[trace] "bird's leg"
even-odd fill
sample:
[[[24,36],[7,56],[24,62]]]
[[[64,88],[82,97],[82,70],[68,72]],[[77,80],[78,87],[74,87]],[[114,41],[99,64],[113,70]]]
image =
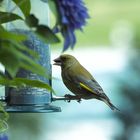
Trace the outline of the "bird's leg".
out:
[[[71,100],[78,100],[76,101],[80,103],[81,102],[81,98],[79,96],[69,95],[71,94],[67,94],[64,96],[69,103]]]

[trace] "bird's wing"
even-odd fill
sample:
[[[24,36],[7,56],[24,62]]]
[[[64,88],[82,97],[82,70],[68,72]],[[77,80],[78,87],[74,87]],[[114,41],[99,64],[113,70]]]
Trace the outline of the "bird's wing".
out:
[[[90,92],[98,96],[103,97],[107,97],[104,92],[100,85],[98,83],[95,79],[88,79],[88,80],[82,77],[77,78],[79,79],[79,84],[81,89],[82,88],[89,91]]]
[[[92,93],[96,96],[103,98],[108,98],[105,94],[103,90],[96,80],[92,77],[92,76],[85,68],[81,66],[81,68],[77,67],[79,68],[76,67],[76,69],[70,69],[70,70],[66,72],[65,77],[66,78],[67,76],[67,81],[68,79],[70,83],[76,86],[76,88],[83,89],[90,92],[91,93]],[[75,72],[75,71],[78,73],[77,75]]]

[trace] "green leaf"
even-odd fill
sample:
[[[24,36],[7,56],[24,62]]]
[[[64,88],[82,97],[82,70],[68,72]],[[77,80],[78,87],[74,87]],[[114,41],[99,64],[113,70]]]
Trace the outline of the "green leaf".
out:
[[[47,74],[45,69],[40,65],[36,63],[32,60],[31,59],[29,60],[25,60],[24,62],[24,60],[20,62],[20,67],[27,70],[32,72],[38,74],[47,78],[49,77]],[[25,58],[30,59],[28,57]]]
[[[20,9],[21,10],[25,17],[29,16],[31,8],[31,5],[30,0],[12,0],[14,3],[15,1],[15,3]]]
[[[20,67],[30,71],[37,74],[41,75],[45,77],[49,77],[47,76],[47,72],[45,71],[48,71],[36,62],[38,61],[36,61],[23,53],[16,51],[15,52],[18,57],[19,59],[20,57],[20,64],[19,62]]]
[[[59,24],[60,22],[61,17],[59,13],[60,13],[58,9],[57,4],[55,0],[48,0],[48,3],[51,10],[55,16],[56,20],[56,24]]]
[[[36,61],[23,53],[23,52],[18,51],[15,49],[13,53],[15,54],[18,59],[19,57],[19,61],[16,61],[17,65],[17,67],[23,68],[37,74],[41,75],[45,77],[47,77],[47,75],[46,71],[41,65],[37,64],[37,61]],[[14,48],[11,48],[10,50],[11,52],[13,51],[11,49],[13,49]],[[14,63],[13,61],[12,63]]]
[[[28,53],[30,57],[31,56],[36,59],[39,59],[39,57],[38,53],[29,48],[22,43],[18,43],[18,42],[11,40],[13,41],[8,42],[11,43],[20,51],[23,51],[27,53],[27,55]]]
[[[6,78],[2,78],[1,76],[0,80],[0,84],[3,85],[13,87],[18,87],[16,88],[21,87],[34,87],[41,88],[45,89],[54,93],[54,92],[51,86],[44,82],[39,80],[33,80],[25,78],[14,78],[11,80]]]
[[[21,51],[17,50],[15,46],[14,46],[8,42],[1,42],[0,55],[0,61],[5,67],[7,71],[8,71],[11,76],[11,77],[15,77],[17,72],[20,69],[18,68],[23,68],[30,71],[34,73],[36,73],[45,77],[48,77],[46,71],[41,65],[37,64],[37,60],[36,62],[33,58],[31,58]]]
[[[53,91],[50,85],[48,85],[48,84],[38,80],[34,80],[23,78],[14,78],[13,82],[15,85],[18,84],[22,85],[26,86],[24,85],[34,87],[47,89],[49,91]]]
[[[17,34],[15,33],[11,33],[10,31],[6,31],[5,29],[0,26],[0,39],[7,40],[16,40],[17,42],[21,42],[27,39],[26,35]]]
[[[0,114],[1,112],[0,119],[0,132],[3,132],[7,130],[8,128],[7,119],[8,121],[9,115],[4,109],[4,106],[2,102],[0,102]]]
[[[32,14],[28,16],[27,16],[25,20],[26,24],[30,27],[37,27],[39,20]]]
[[[20,19],[21,20],[23,20],[21,17],[16,14],[12,13],[4,12],[0,12],[0,24],[9,22]]]
[[[3,3],[4,0],[0,0],[0,7],[2,7]]]
[[[15,77],[17,72],[18,72],[19,68],[23,68],[24,69],[32,72],[43,76],[47,78],[49,78],[49,76],[47,74],[47,70],[40,65],[39,65],[37,61],[39,57],[38,54],[33,51],[29,49],[25,46],[20,43],[19,43],[15,41],[9,41],[1,40],[0,51],[0,61],[4,66],[9,73],[11,77]]]
[[[9,115],[4,109],[3,104],[4,103],[0,102],[0,112],[3,113],[3,116],[0,116],[0,120],[7,121],[9,119]]]
[[[1,47],[0,56],[0,61],[4,66],[5,68],[9,73],[13,78],[15,76],[19,68],[19,65],[20,61],[15,52],[14,48],[8,47]],[[6,43],[5,45],[7,45]]]
[[[60,41],[59,39],[48,26],[42,25],[38,25],[37,28],[36,32],[38,36],[42,39],[47,43],[49,44],[50,42],[50,44],[55,43],[61,42]]]

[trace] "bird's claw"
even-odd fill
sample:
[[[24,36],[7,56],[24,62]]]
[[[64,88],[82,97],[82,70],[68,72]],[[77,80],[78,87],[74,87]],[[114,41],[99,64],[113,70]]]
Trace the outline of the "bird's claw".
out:
[[[82,101],[80,97],[79,98],[77,101],[78,103],[82,103],[80,102]]]
[[[64,97],[65,97],[67,102],[70,103],[72,95],[68,94],[64,95]]]
[[[81,102],[81,98],[79,96],[75,96],[68,94],[67,94],[63,97],[65,97],[67,102],[71,102],[70,101],[75,99],[75,101],[76,99],[79,104]]]

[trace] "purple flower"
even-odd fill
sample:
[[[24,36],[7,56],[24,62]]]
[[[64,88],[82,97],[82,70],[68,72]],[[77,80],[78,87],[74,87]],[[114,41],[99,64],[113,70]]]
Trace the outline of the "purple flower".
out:
[[[8,140],[8,136],[4,134],[0,134],[0,140]]]
[[[73,48],[76,42],[75,31],[77,29],[83,30],[82,29],[82,28],[86,23],[86,19],[90,17],[89,16],[87,12],[87,8],[85,6],[83,1],[81,0],[56,0],[56,4],[57,4],[60,15],[60,17],[59,26],[58,24],[55,28],[55,32],[61,32],[63,37],[64,37],[64,46],[63,51],[64,51],[70,47]]]

